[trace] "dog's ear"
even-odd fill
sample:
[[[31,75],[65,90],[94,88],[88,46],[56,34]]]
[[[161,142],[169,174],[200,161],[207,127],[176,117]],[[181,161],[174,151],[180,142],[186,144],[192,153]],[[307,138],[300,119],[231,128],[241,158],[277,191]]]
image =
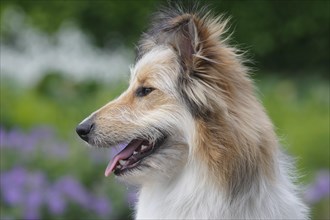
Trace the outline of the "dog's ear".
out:
[[[194,20],[192,16],[187,16],[180,19],[183,19],[179,21],[178,22],[177,27],[174,28],[174,30],[172,38],[169,43],[172,45],[177,52],[180,58],[182,67],[184,72],[189,74],[190,73],[194,70],[194,57],[193,59],[194,54],[196,54],[199,41],[198,33],[197,32],[197,28]]]
[[[232,79],[238,73],[245,72],[236,53],[235,48],[227,46],[226,41],[222,36],[226,31],[226,25],[229,20],[222,20],[222,17],[213,18],[209,14],[203,15],[196,13],[184,13],[180,11],[172,10],[165,10],[155,16],[154,21],[146,33],[141,38],[138,48],[137,60],[155,47],[160,45],[164,45],[172,47],[178,56],[181,68],[179,76],[179,88],[193,115],[198,116],[207,117],[210,111],[221,108],[226,110],[226,102],[218,99],[217,95],[223,92],[223,97],[227,97],[230,92],[229,81],[237,81]]]
[[[168,45],[172,47],[177,53],[180,59],[183,70],[186,74],[194,70],[194,54],[196,54],[199,43],[199,38],[196,25],[195,16],[192,14],[178,14],[172,15],[169,10],[167,13],[161,13],[157,14],[154,22],[151,26],[147,33],[143,34],[141,39],[137,48],[137,59],[141,58],[142,56],[153,48],[158,45]]]
[[[216,47],[216,43],[211,45],[211,43],[209,36],[210,32],[202,21],[192,14],[184,14],[173,19],[176,24],[173,28],[172,36],[168,39],[171,46],[172,45],[177,52],[181,64],[180,87],[187,103],[192,111],[193,115],[206,116],[212,107],[210,100],[213,98],[209,91],[212,86],[213,77],[209,72],[205,72],[205,70],[213,60],[207,58],[206,55],[213,56],[213,51],[212,46]]]

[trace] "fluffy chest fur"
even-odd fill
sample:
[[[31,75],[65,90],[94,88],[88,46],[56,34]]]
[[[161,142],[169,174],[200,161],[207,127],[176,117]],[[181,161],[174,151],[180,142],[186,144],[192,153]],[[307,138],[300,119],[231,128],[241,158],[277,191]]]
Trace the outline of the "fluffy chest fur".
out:
[[[215,219],[222,215],[224,206],[222,200],[223,196],[220,190],[204,176],[205,172],[200,172],[201,167],[196,167],[192,165],[191,167],[186,167],[182,173],[176,178],[169,182],[164,182],[152,183],[149,185],[142,186],[139,196],[139,201],[137,205],[136,216],[137,219],[198,219],[208,219],[212,218]]]
[[[228,199],[222,189],[218,185],[208,178],[208,171],[203,169],[196,164],[186,168],[182,175],[170,182],[151,183],[142,187],[140,191],[138,203],[136,206],[136,219],[306,219],[308,214],[305,206],[297,196],[296,188],[291,182],[287,172],[287,162],[284,155],[280,153],[279,158],[279,167],[277,181],[274,183],[267,183],[267,180],[262,180],[253,187],[243,196],[234,200]]]

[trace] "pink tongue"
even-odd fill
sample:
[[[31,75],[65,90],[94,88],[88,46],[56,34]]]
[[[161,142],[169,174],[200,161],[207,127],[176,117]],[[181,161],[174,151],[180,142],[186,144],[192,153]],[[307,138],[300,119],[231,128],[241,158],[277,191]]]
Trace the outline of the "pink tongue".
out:
[[[128,144],[125,148],[112,159],[112,161],[110,161],[105,171],[105,176],[107,177],[115,168],[119,160],[126,159],[130,157],[133,153],[135,149],[136,149],[142,144],[143,140],[134,140]]]

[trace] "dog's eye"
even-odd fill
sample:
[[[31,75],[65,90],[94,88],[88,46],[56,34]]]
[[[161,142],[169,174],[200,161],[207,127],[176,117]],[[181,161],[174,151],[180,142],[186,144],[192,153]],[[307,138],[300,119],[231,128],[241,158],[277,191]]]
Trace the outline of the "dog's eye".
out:
[[[143,97],[147,95],[153,91],[155,89],[151,88],[143,87],[139,87],[136,91],[136,96],[141,97]]]

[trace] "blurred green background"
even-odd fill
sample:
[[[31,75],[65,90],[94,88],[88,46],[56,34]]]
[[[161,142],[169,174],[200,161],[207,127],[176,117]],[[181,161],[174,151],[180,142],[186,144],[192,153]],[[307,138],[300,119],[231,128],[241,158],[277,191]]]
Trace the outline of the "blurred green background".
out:
[[[2,0],[0,9],[1,25],[1,71],[0,106],[1,192],[0,219],[7,219],[127,219],[132,217],[131,208],[135,199],[135,189],[117,183],[113,177],[105,178],[103,173],[113,151],[89,149],[75,134],[75,126],[89,114],[121,93],[127,86],[129,67],[134,61],[134,48],[140,35],[147,27],[152,13],[167,1],[81,1],[32,1]],[[297,158],[297,167],[302,177],[298,180],[305,188],[303,197],[312,209],[312,219],[329,219],[329,83],[330,61],[330,1],[294,1],[219,1],[199,1],[200,5],[208,5],[214,14],[224,14],[231,17],[232,44],[248,52],[248,56],[252,61],[253,77],[259,89],[258,93],[275,125],[283,147],[287,152]]]

